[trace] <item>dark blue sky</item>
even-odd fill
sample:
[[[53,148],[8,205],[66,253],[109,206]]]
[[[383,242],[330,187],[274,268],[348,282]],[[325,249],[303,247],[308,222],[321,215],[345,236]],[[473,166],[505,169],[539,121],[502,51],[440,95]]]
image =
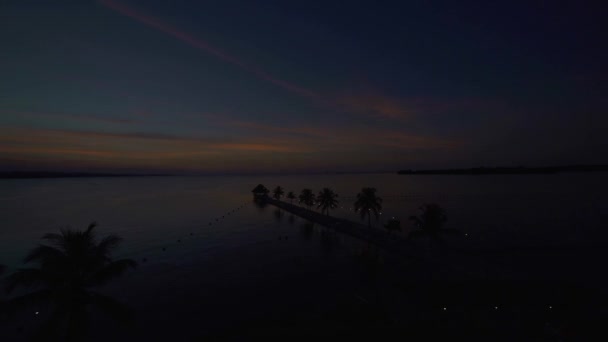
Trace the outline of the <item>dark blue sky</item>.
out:
[[[0,163],[0,169],[183,171],[191,172],[340,171],[396,170],[401,168],[606,163],[608,53],[604,9],[590,2],[474,1],[195,1],[106,0],[94,1],[21,1],[0,3]]]

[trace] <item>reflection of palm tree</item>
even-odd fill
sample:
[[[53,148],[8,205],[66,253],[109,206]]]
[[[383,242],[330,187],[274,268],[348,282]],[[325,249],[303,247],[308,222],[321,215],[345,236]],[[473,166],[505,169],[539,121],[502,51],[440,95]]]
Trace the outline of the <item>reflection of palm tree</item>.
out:
[[[283,214],[282,216],[282,211],[278,208],[274,210],[274,214],[275,218],[277,221],[281,221]]]
[[[299,194],[299,199],[300,203],[302,203],[310,209],[314,204],[314,200],[315,198],[313,193],[311,189],[303,189],[300,195]]]
[[[314,224],[309,222],[302,224],[301,228],[301,232],[305,239],[310,239],[312,236],[314,232]]]
[[[376,188],[362,188],[361,192],[357,194],[357,199],[354,205],[356,211],[360,211],[361,219],[364,219],[367,214],[368,218],[368,225],[371,229],[371,214],[373,213],[378,220],[380,210],[382,210],[382,199],[376,196]]]
[[[329,210],[337,208],[338,204],[338,200],[337,199],[338,195],[328,188],[324,188],[317,197],[318,204],[318,208],[321,208],[322,213],[326,212],[329,217]]]
[[[447,233],[457,233],[458,231],[454,229],[445,229],[443,226],[447,220],[444,208],[434,203],[422,205],[419,209],[423,212],[418,216],[411,216],[410,219],[414,221],[415,225],[419,229],[410,233],[408,238],[423,236],[428,236],[436,240],[440,240],[440,234]]]
[[[282,187],[281,186],[277,186],[273,191],[273,196],[276,200],[280,200],[280,198],[284,195],[284,191]]]
[[[296,194],[295,196],[294,192],[290,191],[287,195],[287,198],[290,199],[290,203],[293,204],[293,200],[296,199]]]
[[[46,234],[43,238],[49,241],[52,245],[41,245],[33,249],[25,258],[25,263],[36,262],[41,266],[37,268],[20,269],[7,278],[7,288],[9,292],[19,286],[28,287],[36,287],[37,291],[12,299],[11,305],[49,303],[50,312],[49,320],[39,333],[52,340],[80,340],[85,332],[87,321],[87,305],[93,305],[122,321],[129,319],[129,311],[113,298],[88,290],[89,288],[102,285],[123,274],[130,268],[136,268],[134,260],[124,259],[113,261],[110,256],[111,251],[117,247],[121,240],[118,236],[110,235],[98,242],[94,233],[95,224],[91,223],[86,231],[62,230],[60,234]],[[62,327],[67,328],[65,332],[59,331]]]

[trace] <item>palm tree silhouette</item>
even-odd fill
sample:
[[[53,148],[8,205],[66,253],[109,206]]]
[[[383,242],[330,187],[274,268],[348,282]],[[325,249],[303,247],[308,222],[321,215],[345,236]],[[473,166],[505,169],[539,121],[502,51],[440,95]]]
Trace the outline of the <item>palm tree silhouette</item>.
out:
[[[394,218],[390,219],[384,226],[388,231],[390,233],[392,233],[394,231],[401,231],[401,228],[400,221]]]
[[[317,203],[319,201],[318,208],[321,208],[321,212],[323,213],[325,212],[329,217],[329,210],[337,208],[338,204],[338,200],[337,199],[338,195],[328,188],[324,188],[317,197]]]
[[[299,194],[299,199],[300,203],[302,203],[310,209],[314,204],[314,201],[315,197],[311,189],[303,189],[300,195]]]
[[[287,194],[287,198],[290,199],[290,203],[293,204],[293,200],[296,199],[296,196],[293,191],[291,191]]]
[[[441,240],[439,235],[447,233],[458,233],[459,230],[443,228],[447,218],[445,211],[442,207],[434,203],[426,204],[420,207],[421,213],[419,216],[410,216],[410,220],[414,221],[414,223],[418,230],[410,232],[408,238],[424,236],[428,236],[435,240]]]
[[[29,252],[23,261],[26,263],[37,262],[40,267],[19,269],[7,278],[7,289],[9,293],[17,287],[36,288],[36,291],[12,299],[9,304],[13,306],[49,304],[49,319],[38,332],[39,336],[53,340],[73,341],[82,339],[86,332],[87,322],[87,306],[94,306],[120,321],[125,322],[131,319],[129,310],[120,303],[109,297],[90,290],[90,288],[102,285],[124,274],[128,269],[136,267],[136,262],[130,259],[112,260],[111,253],[123,239],[111,234],[98,242],[94,230],[96,223],[91,223],[86,231],[76,231],[69,229],[62,229],[60,234],[47,234],[42,238],[49,241],[50,245],[40,245]]]
[[[254,198],[258,199],[259,198],[263,198],[267,196],[269,192],[269,191],[264,185],[260,184],[258,184],[252,191],[253,195],[254,193]]]
[[[363,220],[367,214],[368,217],[368,225],[371,229],[371,214],[373,213],[378,220],[379,213],[382,209],[382,199],[376,196],[376,188],[367,188],[362,188],[361,192],[357,194],[357,199],[354,205],[356,212],[360,212],[361,218]]]
[[[273,191],[273,196],[276,200],[280,200],[280,198],[284,195],[284,191],[282,187],[281,186],[277,186]]]

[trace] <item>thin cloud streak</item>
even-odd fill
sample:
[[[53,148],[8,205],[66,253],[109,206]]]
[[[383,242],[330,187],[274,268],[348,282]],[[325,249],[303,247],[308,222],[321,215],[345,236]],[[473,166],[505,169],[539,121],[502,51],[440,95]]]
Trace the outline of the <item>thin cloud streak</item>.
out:
[[[193,47],[211,54],[224,61],[239,67],[253,74],[259,78],[274,84],[298,95],[314,99],[320,97],[316,93],[292,83],[275,77],[260,68],[252,66],[208,43],[176,28],[154,17],[142,13],[130,7],[116,1],[110,0],[100,0],[97,2],[110,9],[174,37]]]

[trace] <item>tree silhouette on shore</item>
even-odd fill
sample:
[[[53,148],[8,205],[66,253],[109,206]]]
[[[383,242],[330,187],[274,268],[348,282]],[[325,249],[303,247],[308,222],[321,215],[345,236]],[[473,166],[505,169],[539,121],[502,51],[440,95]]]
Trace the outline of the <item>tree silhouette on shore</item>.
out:
[[[434,240],[441,240],[440,234],[454,234],[458,233],[458,230],[452,229],[447,229],[443,227],[447,220],[447,216],[444,209],[440,205],[433,203],[429,204],[426,204],[420,207],[421,213],[419,216],[410,216],[410,220],[414,221],[417,230],[410,232],[407,239],[417,237],[426,236],[430,237]]]
[[[110,235],[98,241],[95,235],[95,223],[91,223],[85,231],[62,229],[59,234],[47,234],[42,237],[48,241],[49,245],[42,244],[30,251],[23,261],[27,263],[38,263],[40,267],[19,269],[7,278],[7,289],[9,293],[18,287],[33,288],[34,292],[19,296],[10,300],[9,305],[14,309],[29,305],[49,305],[48,319],[34,338],[44,338],[50,340],[59,340],[74,341],[81,340],[86,334],[88,322],[87,307],[93,306],[123,323],[130,320],[130,313],[128,309],[112,298],[90,290],[94,287],[103,285],[122,275],[128,270],[137,267],[136,262],[130,259],[112,260],[111,253],[119,244],[122,239],[114,235]]]
[[[387,229],[389,233],[392,233],[394,231],[401,231],[401,226],[400,221],[394,218],[391,219],[383,226]]]
[[[315,197],[311,189],[302,189],[301,195],[300,193],[299,198],[300,203],[303,203],[309,210],[314,204]]]
[[[287,194],[287,198],[290,199],[290,203],[293,204],[293,200],[296,199],[296,196],[294,192],[292,191],[291,191]]]
[[[281,186],[277,186],[273,191],[273,196],[276,200],[280,200],[280,198],[284,195],[284,191],[282,187]]]
[[[329,216],[329,210],[337,208],[338,204],[338,200],[337,199],[338,195],[328,188],[324,188],[317,196],[318,208],[321,208],[321,213],[326,213],[327,216]]]
[[[252,194],[253,192],[255,198],[257,198],[264,197],[268,195],[269,191],[264,185],[260,184],[259,184],[252,190]]]
[[[362,220],[367,216],[368,218],[368,227],[372,228],[371,227],[371,214],[373,213],[378,220],[379,214],[382,209],[382,199],[377,196],[375,188],[365,187],[367,188],[362,188],[361,192],[357,194],[357,198],[354,204],[355,211],[359,212]]]

